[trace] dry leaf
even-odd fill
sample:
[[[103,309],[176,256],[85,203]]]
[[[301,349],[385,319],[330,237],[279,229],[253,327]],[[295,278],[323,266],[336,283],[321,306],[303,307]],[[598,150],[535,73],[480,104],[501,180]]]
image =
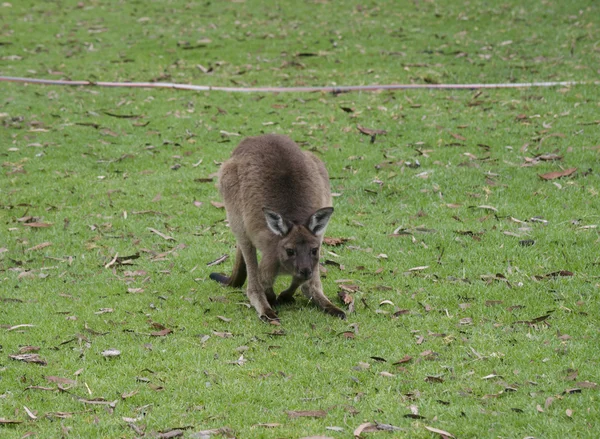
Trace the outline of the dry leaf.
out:
[[[353,332],[349,331],[346,331],[342,333],[343,337],[347,339],[354,339],[356,336],[357,335]]]
[[[425,426],[426,429],[434,433],[436,433],[442,436],[443,439],[451,438],[455,438],[455,436],[450,433],[443,430],[438,429],[433,427]]]
[[[137,390],[133,390],[135,391],[128,392],[121,394],[121,398],[124,399],[130,398],[131,397],[135,395],[140,392]]]
[[[23,422],[24,421],[18,420],[14,420],[2,418],[0,418],[0,425],[5,424],[19,424]]]
[[[305,417],[315,417],[320,418],[325,417],[327,416],[327,412],[323,410],[309,410],[307,411],[286,411],[287,414],[289,418],[294,419],[292,418]]]
[[[23,407],[30,419],[35,420],[37,419],[36,413],[32,412],[27,406],[23,406]]]
[[[280,427],[283,424],[275,423],[261,423],[253,425],[253,427],[257,427],[272,428]]]
[[[44,242],[42,243],[27,249],[24,251],[34,251],[39,250],[52,245],[52,243],[50,242]]]
[[[344,428],[343,427],[335,426],[327,426],[326,429],[327,430],[339,432],[343,432],[344,430]],[[352,408],[353,410],[353,407],[350,406],[348,407],[345,408]]]
[[[248,360],[244,358],[243,353],[237,360],[228,362],[226,363],[239,366],[243,366]]]
[[[114,408],[118,402],[118,400],[110,401],[108,401],[103,398],[86,399],[84,398],[77,398],[78,401],[84,404],[95,405],[106,405],[112,408]]]
[[[38,352],[41,348],[38,346],[22,346],[17,353],[22,354],[34,352]]]
[[[490,210],[488,211],[498,212],[498,209],[492,206],[488,205],[481,205],[476,207],[483,210]]]
[[[435,360],[439,355],[438,353],[432,350],[427,350],[420,353],[421,358],[422,357],[426,360]]]
[[[569,176],[576,172],[578,168],[571,168],[561,171],[556,171],[544,174],[539,175],[540,178],[544,180],[551,180]]]
[[[449,134],[454,138],[458,140],[464,141],[468,140],[463,136],[458,134],[452,133]]]
[[[153,228],[146,228],[150,231],[156,234],[166,240],[171,240],[175,241],[175,239],[174,238],[163,233]]]
[[[112,348],[110,349],[108,349],[101,352],[101,355],[105,357],[105,358],[116,357],[120,356],[122,352],[116,349]]]
[[[403,358],[397,361],[392,363],[394,365],[406,363],[411,361],[412,360],[412,356],[408,355],[405,355]]]
[[[229,257],[229,255],[228,254],[224,254],[215,260],[208,263],[207,262],[207,267],[218,265],[226,261]]]
[[[46,228],[52,226],[52,224],[50,223],[32,222],[28,223],[25,223],[22,225],[34,228]]]
[[[353,435],[354,433],[354,438],[356,439],[360,438],[362,433],[365,432],[373,432],[377,431],[377,425],[373,423],[369,422],[360,425],[354,430]]]
[[[26,390],[34,390],[49,391],[54,392],[58,389],[53,387],[37,386],[29,386],[24,389]],[[62,390],[62,387],[61,388]]]
[[[18,324],[20,325],[15,325],[10,327],[5,330],[10,331],[25,327],[33,327],[36,325],[30,324]]]
[[[182,437],[184,435],[184,431],[180,429],[172,429],[174,430],[170,430],[158,433],[157,437],[161,439],[169,439],[178,437]]]
[[[372,129],[364,127],[360,125],[357,125],[357,129],[362,133],[366,135],[373,136],[379,134],[387,134],[387,130]]]
[[[377,430],[386,431],[401,431],[405,429],[389,424],[377,423],[376,423],[376,426]]]
[[[502,304],[504,302],[501,300],[488,300],[485,302],[485,306],[493,306]]]
[[[532,276],[537,280],[540,280],[552,278],[557,277],[567,277],[572,276],[575,274],[573,272],[566,270],[559,270],[561,271],[552,272],[547,274],[541,275],[536,275]]]
[[[408,272],[421,271],[425,270],[429,268],[429,266],[419,266],[415,267],[408,269]]]
[[[348,292],[343,289],[341,289],[338,293],[339,298],[344,304],[348,305],[348,310],[351,314],[354,310],[354,299]]]
[[[497,377],[502,378],[502,376],[495,374],[490,374],[481,378],[482,380],[486,380],[490,379],[497,378]]]
[[[221,209],[225,207],[223,203],[218,202],[214,201],[209,202],[216,208]]]
[[[43,359],[37,354],[22,354],[20,355],[9,355],[10,358],[19,361],[23,361],[28,363],[32,363],[39,364],[43,366],[47,365],[47,362]]]
[[[349,240],[346,238],[340,238],[326,237],[323,239],[323,243],[330,246],[339,246],[343,244]]]
[[[549,161],[562,160],[563,157],[557,154],[551,153],[549,154],[544,154],[536,156],[535,159],[543,161]]]
[[[136,270],[134,271],[124,271],[123,274],[126,277],[132,277],[145,276],[149,273],[147,271],[141,270]]]
[[[48,418],[52,420],[52,418],[56,418],[65,419],[70,418],[74,415],[73,414],[72,412],[48,412],[44,415]]]
[[[221,427],[215,429],[205,430],[193,432],[188,435],[189,439],[207,439],[214,435],[222,435],[228,437],[235,437],[234,433],[232,429],[228,427]]]
[[[57,376],[45,376],[45,379],[50,382],[62,384],[75,385],[77,384],[77,381],[72,379],[59,377]]]
[[[444,381],[444,379],[440,376],[426,376],[425,381],[425,382],[434,383],[443,383]]]

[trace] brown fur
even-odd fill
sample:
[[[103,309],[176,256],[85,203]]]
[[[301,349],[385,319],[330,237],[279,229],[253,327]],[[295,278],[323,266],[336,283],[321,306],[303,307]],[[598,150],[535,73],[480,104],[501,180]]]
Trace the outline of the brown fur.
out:
[[[226,285],[240,287],[248,277],[247,296],[261,318],[265,320],[279,320],[272,306],[279,302],[292,301],[295,290],[300,287],[305,295],[329,314],[345,318],[345,313],[331,303],[323,293],[319,275],[318,263],[320,246],[327,223],[333,211],[328,174],[322,162],[311,153],[303,151],[288,137],[273,134],[244,139],[221,168],[219,175],[219,189],[224,201],[230,226],[237,240],[237,252],[233,272],[230,277],[214,273],[210,277]],[[278,274],[292,275],[291,285],[277,297],[273,290],[274,281]],[[259,264],[256,249],[262,254]]]

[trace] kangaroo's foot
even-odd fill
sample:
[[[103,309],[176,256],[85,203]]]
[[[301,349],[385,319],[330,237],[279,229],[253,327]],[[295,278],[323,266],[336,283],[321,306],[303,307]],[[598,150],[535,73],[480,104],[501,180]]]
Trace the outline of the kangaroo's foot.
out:
[[[262,314],[260,313],[259,312],[259,317],[263,322],[276,325],[280,325],[280,321],[276,313],[270,308],[264,310]]]
[[[324,312],[333,316],[341,319],[344,320],[346,319],[346,314],[344,311],[332,304],[328,304],[330,305],[326,305],[322,308]]]

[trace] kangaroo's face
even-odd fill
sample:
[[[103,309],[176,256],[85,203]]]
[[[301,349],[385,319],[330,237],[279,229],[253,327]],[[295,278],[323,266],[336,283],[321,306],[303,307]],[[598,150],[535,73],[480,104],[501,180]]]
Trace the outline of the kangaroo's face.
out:
[[[332,207],[320,209],[311,216],[306,225],[296,225],[288,221],[279,214],[266,208],[263,209],[268,226],[271,231],[280,237],[277,248],[277,257],[282,271],[290,274],[295,278],[301,281],[305,281],[311,278],[318,268],[321,240],[333,211]]]
[[[296,278],[303,281],[308,280],[316,269],[317,271],[320,251],[320,239],[303,226],[293,226],[287,235],[280,240],[278,247],[278,257],[282,271],[292,274]]]

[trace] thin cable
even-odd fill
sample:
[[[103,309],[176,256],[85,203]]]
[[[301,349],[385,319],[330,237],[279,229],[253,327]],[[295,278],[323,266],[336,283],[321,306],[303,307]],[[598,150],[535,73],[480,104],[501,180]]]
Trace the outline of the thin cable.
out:
[[[318,92],[341,93],[359,91],[393,90],[414,89],[490,89],[513,88],[548,87],[586,85],[591,84],[600,85],[600,81],[591,82],[575,81],[540,82],[518,83],[499,83],[487,84],[483,83],[463,84],[399,84],[377,85],[341,86],[317,86],[295,87],[234,87],[212,86],[157,82],[114,82],[70,80],[57,80],[19,77],[0,76],[0,81],[49,85],[74,86],[121,87],[136,88],[166,88],[180,90],[205,91],[216,91],[232,93],[284,93],[295,92],[299,93]]]

